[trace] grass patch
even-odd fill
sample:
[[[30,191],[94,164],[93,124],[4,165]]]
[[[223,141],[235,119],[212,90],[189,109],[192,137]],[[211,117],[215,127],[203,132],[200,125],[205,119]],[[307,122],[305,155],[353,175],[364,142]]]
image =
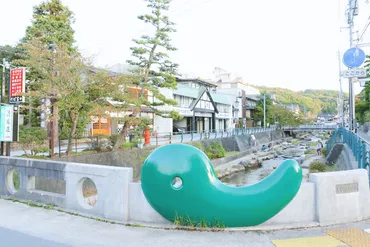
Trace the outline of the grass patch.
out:
[[[124,226],[137,227],[143,228],[144,226],[140,224],[134,223],[128,223]]]
[[[232,151],[230,152],[226,152],[225,157],[228,157],[239,154],[239,152],[237,151]]]
[[[306,149],[305,154],[316,154],[316,151],[314,150],[307,150]]]
[[[313,162],[310,164],[309,171],[310,173],[314,173],[327,172],[328,170],[328,168],[326,164],[319,162]]]
[[[311,147],[316,147],[318,143],[318,141],[314,141],[316,142],[312,142]]]
[[[174,224],[178,226],[184,226],[192,228],[198,227],[199,228],[216,228],[221,229],[226,228],[226,226],[220,219],[216,218],[211,222],[208,222],[205,218],[199,219],[201,220],[192,219],[188,216],[178,215],[177,212],[174,218]]]
[[[37,155],[28,155],[28,156],[24,154],[18,157],[33,159],[44,160],[49,159],[49,157],[47,156],[39,155],[41,156]]]

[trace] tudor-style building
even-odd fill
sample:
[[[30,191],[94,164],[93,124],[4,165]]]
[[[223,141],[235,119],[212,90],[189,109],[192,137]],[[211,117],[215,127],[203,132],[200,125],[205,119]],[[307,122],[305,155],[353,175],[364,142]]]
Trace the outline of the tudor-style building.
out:
[[[161,88],[158,90],[167,98],[177,100],[177,106],[158,106],[158,109],[165,112],[176,111],[182,115],[183,119],[179,121],[174,121],[170,118],[166,118],[156,115],[152,109],[142,106],[141,117],[146,117],[150,119],[152,132],[161,133],[172,133],[175,127],[181,128],[187,131],[199,132],[213,130],[225,130],[233,127],[233,106],[228,96],[216,91],[217,85],[198,79],[187,79],[177,78],[178,85],[176,90]],[[87,127],[87,131],[91,134],[100,134],[109,135],[117,133],[122,129],[123,123],[120,119],[131,113],[129,109],[120,113],[108,112],[102,116],[92,116],[90,124]],[[126,74],[130,74],[129,69],[125,66],[119,66],[117,65],[111,68],[112,76],[121,73]],[[147,92],[145,96],[150,101],[156,101],[151,92]],[[130,89],[132,97],[136,96],[135,92],[140,89],[136,88]],[[111,104],[119,104],[121,103],[112,101]]]
[[[161,91],[166,97],[174,99],[178,102],[178,106],[165,106],[159,107],[160,110],[165,111],[176,111],[184,117],[181,121],[172,121],[172,119],[163,118],[158,116],[155,117],[154,128],[157,133],[171,132],[174,127],[185,129],[187,131],[199,132],[213,130],[225,130],[231,127],[232,121],[232,106],[229,99],[226,95],[220,94],[216,92],[216,85],[197,79],[177,79],[178,85],[176,90],[161,89]]]

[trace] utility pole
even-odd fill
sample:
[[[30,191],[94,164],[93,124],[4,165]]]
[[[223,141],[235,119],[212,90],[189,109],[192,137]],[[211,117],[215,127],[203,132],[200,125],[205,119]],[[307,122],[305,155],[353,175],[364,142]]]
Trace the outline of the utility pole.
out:
[[[266,127],[266,92],[264,92],[264,130]]]
[[[55,75],[54,68],[54,62],[55,58],[56,46],[54,41],[52,41],[52,42],[49,46],[49,50],[53,51],[52,52],[52,65],[51,69],[52,77],[52,94],[50,98],[51,106],[51,115],[52,115],[50,123],[49,121],[50,144],[49,142],[50,154],[51,158],[55,158],[54,148],[55,146],[55,142],[57,142],[59,138],[58,129],[59,124],[58,119],[59,118],[58,113],[58,107],[56,99],[56,90],[54,86],[54,79]]]
[[[342,79],[341,72],[342,68],[340,56],[340,51],[338,51],[338,55],[339,71],[339,82],[340,86],[339,99],[340,111],[339,113],[341,118],[340,123],[341,121],[341,126],[344,127],[344,114],[343,107],[344,109],[343,100],[342,83]]]
[[[354,100],[354,96],[353,87],[352,78],[350,78],[348,79],[349,83],[349,128],[351,131],[355,129],[358,126],[355,126],[354,121],[355,107]],[[353,6],[352,3],[353,1],[357,2],[357,0],[349,0],[348,20],[349,30],[349,34],[350,48],[352,48],[353,44],[353,21],[354,11],[357,6]]]

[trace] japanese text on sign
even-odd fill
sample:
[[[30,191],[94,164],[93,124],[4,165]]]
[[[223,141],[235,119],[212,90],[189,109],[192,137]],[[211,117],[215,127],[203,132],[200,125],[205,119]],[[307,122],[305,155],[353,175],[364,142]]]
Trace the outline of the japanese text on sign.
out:
[[[9,103],[13,104],[22,103],[25,101],[23,94],[25,93],[25,68],[17,68],[10,71],[10,92]]]
[[[13,106],[11,105],[5,105],[0,107],[0,141],[8,142],[12,142],[13,140]]]

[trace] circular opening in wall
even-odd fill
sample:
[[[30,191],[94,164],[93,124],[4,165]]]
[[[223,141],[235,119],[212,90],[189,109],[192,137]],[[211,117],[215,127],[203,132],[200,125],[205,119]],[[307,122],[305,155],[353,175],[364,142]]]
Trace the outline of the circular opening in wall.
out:
[[[8,191],[12,194],[14,194],[19,190],[20,186],[20,179],[19,174],[17,169],[13,168],[9,170],[8,170],[6,178],[7,183],[6,181]]]
[[[179,177],[175,177],[174,179],[173,177],[172,183],[172,187],[176,189],[181,189],[183,183],[181,178]]]
[[[92,208],[96,205],[98,198],[98,191],[96,186],[94,182],[89,178],[82,178],[79,182],[78,181],[76,193],[77,191],[77,199],[82,207],[86,209],[88,209]]]

